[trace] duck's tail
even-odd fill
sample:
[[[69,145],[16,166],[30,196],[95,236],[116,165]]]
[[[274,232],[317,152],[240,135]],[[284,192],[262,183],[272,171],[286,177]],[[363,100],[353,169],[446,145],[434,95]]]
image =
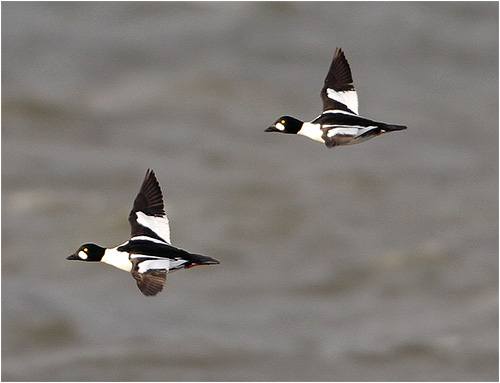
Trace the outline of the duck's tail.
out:
[[[198,254],[190,254],[190,265],[185,268],[188,268],[201,265],[212,265],[219,264],[221,263],[217,260],[213,258],[206,256]]]
[[[399,125],[391,125],[387,124],[382,130],[385,134],[385,132],[389,132],[403,130],[407,129],[407,126]]]

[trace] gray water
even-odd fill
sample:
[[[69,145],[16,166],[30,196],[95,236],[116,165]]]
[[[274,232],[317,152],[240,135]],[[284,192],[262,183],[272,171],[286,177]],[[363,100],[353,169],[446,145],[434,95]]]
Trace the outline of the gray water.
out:
[[[2,379],[13,381],[228,381],[249,380],[474,381],[498,379],[498,3],[286,3],[2,3]],[[169,276],[165,291],[153,299],[142,296],[130,274],[106,265],[69,262],[64,259],[86,241],[115,247],[129,236],[128,213],[148,167],[154,168],[164,193],[174,245],[220,259],[221,265],[183,270]],[[330,149],[307,138],[262,132],[277,118],[286,113],[309,121],[322,111],[319,93],[336,46],[342,46],[350,62],[363,116],[409,126],[407,131],[388,134],[359,145]]]

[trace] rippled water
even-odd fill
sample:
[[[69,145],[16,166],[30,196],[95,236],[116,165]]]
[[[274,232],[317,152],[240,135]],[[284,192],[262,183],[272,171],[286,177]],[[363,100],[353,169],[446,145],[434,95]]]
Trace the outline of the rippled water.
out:
[[[2,380],[102,381],[313,380],[498,380],[498,3],[489,3],[59,3],[2,3],[2,331]],[[182,271],[169,276],[165,291],[154,299],[142,296],[130,275],[108,266],[68,262],[64,258],[87,240],[112,247],[128,239],[128,213],[148,166],[155,170],[163,189],[174,245],[220,259],[221,265]],[[321,111],[319,92],[336,45],[344,48],[352,69],[362,116],[409,126],[408,131],[386,135],[363,144],[331,150],[306,138],[263,133],[264,129],[283,113],[310,120]]]

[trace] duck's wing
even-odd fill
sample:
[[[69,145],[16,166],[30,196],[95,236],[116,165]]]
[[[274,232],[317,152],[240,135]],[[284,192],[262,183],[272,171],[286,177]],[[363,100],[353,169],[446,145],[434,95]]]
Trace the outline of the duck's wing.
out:
[[[155,256],[134,253],[130,255],[130,260],[132,263],[132,275],[136,281],[138,287],[144,295],[152,296],[157,294],[163,290],[166,279],[168,273],[175,271],[186,266],[190,262],[180,257],[170,258],[162,258]]]
[[[321,96],[323,103],[323,112],[333,110],[338,110],[358,114],[358,100],[356,91],[354,87],[350,67],[341,48],[336,48],[330,68],[324,82],[324,86],[321,92]]]
[[[165,283],[167,275],[167,271],[155,269],[142,273],[138,271],[138,265],[137,263],[131,272],[136,281],[138,287],[143,294],[147,296],[154,296],[163,290]]]
[[[148,169],[139,193],[136,198],[132,209],[129,215],[129,221],[131,225],[131,237],[144,235],[150,237],[157,238],[170,244],[170,231],[168,218],[164,210],[164,205],[162,192],[153,170]]]

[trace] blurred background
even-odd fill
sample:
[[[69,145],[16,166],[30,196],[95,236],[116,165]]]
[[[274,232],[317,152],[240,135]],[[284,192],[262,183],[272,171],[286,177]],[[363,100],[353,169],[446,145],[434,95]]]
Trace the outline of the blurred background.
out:
[[[498,2],[423,3],[303,2],[256,3],[136,2],[93,3],[6,2],[2,4],[2,379],[13,381],[99,381],[392,380],[472,381],[498,379]],[[64,259],[83,243],[92,242],[111,247],[127,241],[130,230],[127,217],[148,167],[155,170],[164,194],[174,245],[220,259],[221,265],[180,271],[169,276],[164,292],[153,298],[143,297],[131,275],[107,265],[69,262]],[[359,145],[331,149],[305,138],[262,132],[285,113],[308,121],[321,113],[320,91],[336,46],[345,50],[358,92],[361,115],[377,120],[407,125],[408,131],[388,134]]]

